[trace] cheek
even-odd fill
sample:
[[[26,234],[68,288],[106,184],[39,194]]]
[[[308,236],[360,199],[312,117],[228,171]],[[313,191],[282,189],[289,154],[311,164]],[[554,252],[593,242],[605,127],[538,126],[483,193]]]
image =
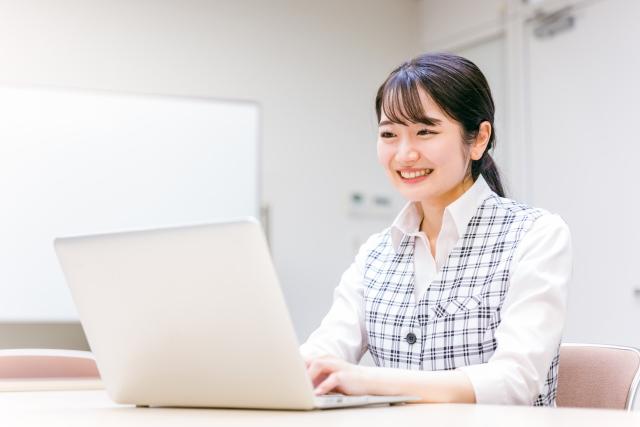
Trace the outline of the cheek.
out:
[[[453,140],[449,141],[443,141],[443,144],[434,145],[430,151],[430,158],[436,165],[447,166],[448,171],[449,170],[457,169],[465,164],[464,153],[459,146],[460,145],[459,141]]]
[[[392,147],[388,144],[378,141],[377,144],[377,154],[378,162],[383,166],[388,166],[393,157],[394,153]]]

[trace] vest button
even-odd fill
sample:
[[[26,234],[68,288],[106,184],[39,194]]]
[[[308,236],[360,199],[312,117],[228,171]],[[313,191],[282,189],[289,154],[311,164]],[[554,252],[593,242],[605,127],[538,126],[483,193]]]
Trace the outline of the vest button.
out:
[[[416,335],[413,333],[411,332],[407,334],[405,339],[406,339],[407,342],[412,345],[412,344],[416,343],[417,339]]]

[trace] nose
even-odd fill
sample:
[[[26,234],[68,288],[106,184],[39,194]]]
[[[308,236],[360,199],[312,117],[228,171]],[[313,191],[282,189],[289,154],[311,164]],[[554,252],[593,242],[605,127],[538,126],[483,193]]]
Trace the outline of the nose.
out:
[[[410,140],[406,139],[401,140],[396,153],[396,160],[400,163],[411,163],[416,161],[419,159],[420,155],[413,145]]]

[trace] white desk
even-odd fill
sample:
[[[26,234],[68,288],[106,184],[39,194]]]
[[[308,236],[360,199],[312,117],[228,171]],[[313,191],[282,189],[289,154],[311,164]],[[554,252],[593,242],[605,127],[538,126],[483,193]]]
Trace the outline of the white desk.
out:
[[[562,427],[617,426],[640,426],[640,412],[631,413],[620,411],[469,405],[412,404],[390,407],[361,408],[303,412],[283,411],[203,409],[141,408],[113,404],[103,390],[97,391],[14,392],[0,393],[0,425],[20,427],[27,426],[49,427],[54,426],[141,426],[178,426],[182,427],[201,426],[257,426],[264,427],[365,426],[369,427],[382,426],[405,427],[417,425],[430,426],[477,426],[540,427],[555,426]]]

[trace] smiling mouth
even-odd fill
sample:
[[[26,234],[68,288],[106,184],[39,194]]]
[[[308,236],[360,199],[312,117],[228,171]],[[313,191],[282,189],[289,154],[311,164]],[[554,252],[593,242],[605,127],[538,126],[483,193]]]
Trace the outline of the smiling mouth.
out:
[[[398,174],[401,178],[406,179],[413,179],[428,175],[432,173],[434,169],[419,169],[421,170],[405,171],[397,171]]]

